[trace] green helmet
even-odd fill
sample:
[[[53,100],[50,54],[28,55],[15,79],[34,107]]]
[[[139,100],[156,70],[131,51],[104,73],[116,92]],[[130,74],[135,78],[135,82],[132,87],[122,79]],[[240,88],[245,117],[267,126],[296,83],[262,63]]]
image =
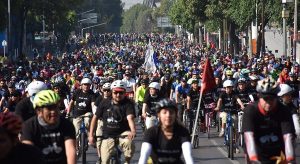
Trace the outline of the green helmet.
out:
[[[36,107],[41,107],[53,105],[57,104],[60,99],[60,96],[58,94],[51,90],[45,90],[38,92],[34,98],[33,103],[34,109],[38,108]]]

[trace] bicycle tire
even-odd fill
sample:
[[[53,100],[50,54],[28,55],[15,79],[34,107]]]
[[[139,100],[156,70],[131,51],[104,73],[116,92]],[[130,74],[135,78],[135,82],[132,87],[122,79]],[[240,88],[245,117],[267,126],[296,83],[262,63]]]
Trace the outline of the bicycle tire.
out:
[[[195,134],[194,139],[193,147],[195,150],[198,146],[198,134]]]
[[[82,152],[81,153],[82,164],[86,164],[86,147],[87,147],[86,143],[87,137],[86,139],[86,134],[85,133],[81,133],[80,136],[80,150],[78,150]]]
[[[210,134],[211,120],[211,116],[210,118],[209,113],[207,113],[207,120],[208,118],[206,127],[207,133],[208,140],[210,138]]]
[[[234,143],[233,138],[233,128],[231,125],[229,128],[229,153],[228,151],[230,159],[233,160],[234,158],[234,146],[233,141]]]

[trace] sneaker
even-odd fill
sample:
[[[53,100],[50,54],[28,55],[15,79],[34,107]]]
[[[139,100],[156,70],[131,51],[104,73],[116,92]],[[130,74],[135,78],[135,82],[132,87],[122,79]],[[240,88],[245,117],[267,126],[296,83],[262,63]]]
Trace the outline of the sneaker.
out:
[[[219,137],[223,137],[224,135],[224,131],[220,131],[219,136]]]

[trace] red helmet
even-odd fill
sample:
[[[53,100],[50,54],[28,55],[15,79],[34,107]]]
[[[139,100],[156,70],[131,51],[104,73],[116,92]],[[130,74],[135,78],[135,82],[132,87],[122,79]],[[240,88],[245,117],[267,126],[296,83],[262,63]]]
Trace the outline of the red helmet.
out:
[[[7,113],[0,113],[0,128],[1,128],[5,129],[8,133],[16,136],[21,132],[22,127],[22,123],[21,118],[14,114],[10,112],[5,112]]]

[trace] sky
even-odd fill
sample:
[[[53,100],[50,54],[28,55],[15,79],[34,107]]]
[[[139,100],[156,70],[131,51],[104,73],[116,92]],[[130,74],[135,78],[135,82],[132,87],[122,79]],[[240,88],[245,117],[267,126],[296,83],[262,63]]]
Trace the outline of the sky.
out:
[[[125,3],[125,5],[124,9],[128,9],[132,6],[138,3],[141,3],[142,5],[143,1],[143,0],[123,0],[121,1]]]

